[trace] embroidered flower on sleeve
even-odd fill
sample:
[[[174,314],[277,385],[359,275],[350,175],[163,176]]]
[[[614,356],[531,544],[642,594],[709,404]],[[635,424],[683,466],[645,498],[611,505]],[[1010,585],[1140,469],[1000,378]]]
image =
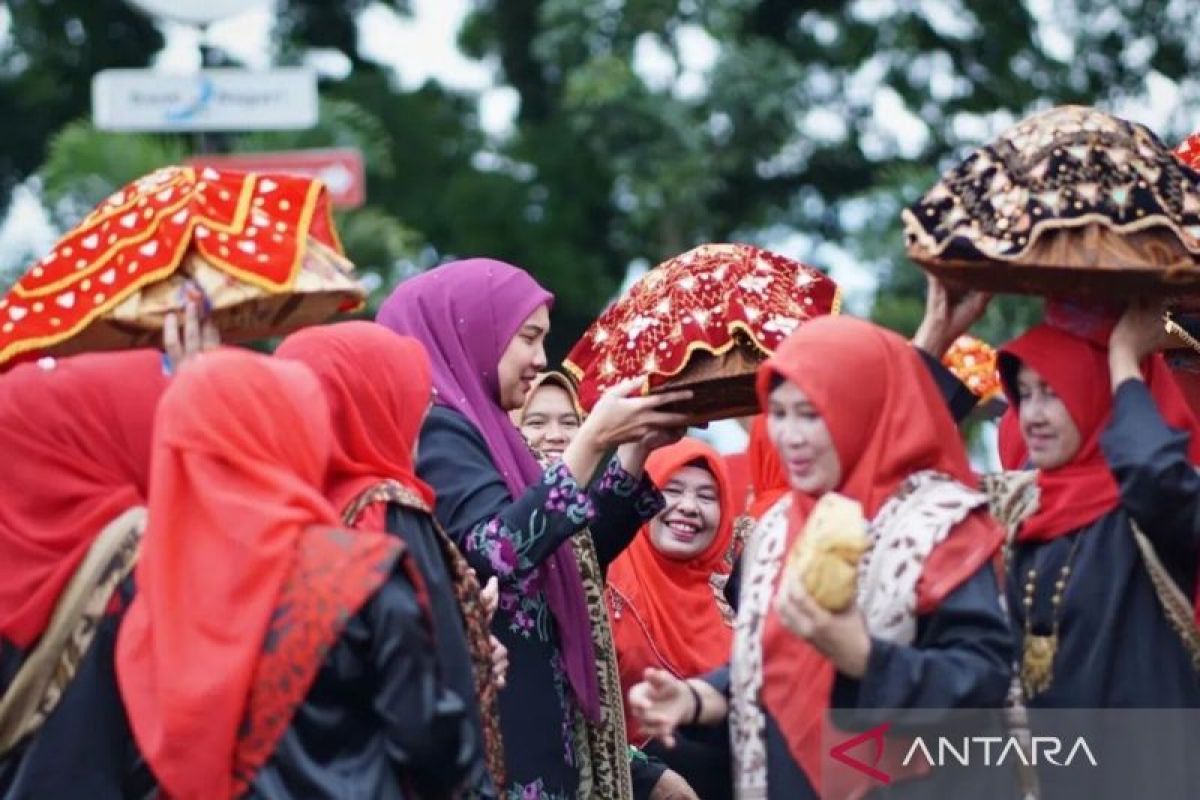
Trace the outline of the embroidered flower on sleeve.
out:
[[[617,458],[613,458],[608,465],[598,484],[598,490],[602,493],[610,493],[620,497],[629,497],[633,495],[638,485],[638,479],[624,469]]]
[[[544,512],[565,515],[574,525],[584,525],[595,516],[595,509],[589,496],[579,486],[564,464],[558,463],[547,469],[543,476],[543,484],[549,487],[543,508]]]

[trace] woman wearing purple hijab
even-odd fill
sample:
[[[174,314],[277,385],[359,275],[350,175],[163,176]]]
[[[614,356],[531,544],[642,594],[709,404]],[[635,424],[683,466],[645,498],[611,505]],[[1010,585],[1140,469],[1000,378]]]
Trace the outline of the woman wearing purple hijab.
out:
[[[430,353],[436,397],[419,439],[418,473],[437,493],[435,515],[484,581],[494,574],[500,581],[500,603],[492,628],[509,650],[510,670],[499,702],[509,784],[500,792],[503,799],[574,800],[578,797],[630,798],[631,792],[619,693],[605,690],[606,623],[601,596],[603,570],[633,538],[640,526],[661,511],[662,497],[641,470],[648,451],[677,437],[684,418],[658,410],[664,404],[688,397],[688,393],[632,398],[637,382],[624,384],[601,399],[558,463],[542,468],[507,414],[521,405],[538,374],[546,368],[544,345],[553,297],[523,270],[495,260],[473,259],[447,264],[402,283],[379,309],[378,323],[422,342]],[[604,455],[615,446],[618,455],[604,466]],[[604,471],[594,482],[589,479],[603,465]]]

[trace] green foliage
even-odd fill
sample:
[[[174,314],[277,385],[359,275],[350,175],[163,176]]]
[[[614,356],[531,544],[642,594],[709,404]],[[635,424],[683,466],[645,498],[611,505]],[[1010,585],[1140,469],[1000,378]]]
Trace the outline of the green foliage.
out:
[[[367,304],[372,310],[385,298],[388,291],[395,282],[411,275],[422,244],[421,236],[407,227],[399,220],[378,207],[367,207],[353,211],[337,213],[335,220],[343,247],[361,273],[373,273],[379,276],[379,281],[369,280],[367,286],[373,290]]]
[[[401,89],[392,74],[357,51],[356,18],[368,1],[283,0],[275,33],[279,59],[295,64],[312,48],[332,48],[346,55],[354,68],[345,80],[323,82],[322,122],[312,131],[242,135],[227,142],[240,150],[353,145],[367,153],[369,206],[339,217],[350,255],[389,284],[411,265],[476,255],[502,257],[529,269],[558,294],[552,350],[559,356],[614,292],[631,261],[657,262],[704,241],[743,239],[768,243],[776,232],[797,232],[838,246],[879,278],[873,317],[906,333],[915,329],[923,309],[924,278],[905,258],[898,215],[956,159],[1035,107],[1068,102],[1108,105],[1147,94],[1147,79],[1186,79],[1200,68],[1190,0],[1064,0],[1046,4],[1054,32],[1030,12],[1033,3],[979,0],[474,0],[458,40],[463,53],[497,64],[496,84],[516,91],[520,105],[512,132],[492,138],[481,129],[475,97],[431,83],[414,89]],[[13,34],[0,51],[0,113],[19,124],[0,125],[0,191],[41,168],[55,209],[104,195],[103,189],[184,153],[180,139],[98,135],[79,122],[88,112],[87,76],[102,67],[146,65],[163,43],[156,29],[117,0],[9,0]],[[1005,339],[1037,315],[1036,301],[1005,297],[994,303],[977,331],[993,343]],[[1188,133],[1187,102],[1197,87],[1188,83],[1164,139]],[[650,76],[637,66],[650,53],[666,66]],[[385,7],[409,14],[406,0],[387,0]]]
[[[40,171],[43,181],[45,197],[51,204],[58,222],[64,227],[75,223],[93,207],[117,189],[140,176],[167,165],[180,163],[187,154],[187,147],[180,137],[122,134],[98,131],[88,122],[80,120],[69,124],[51,139],[47,158]]]
[[[73,0],[49,2],[42,0],[6,0],[10,23],[7,40],[0,44],[0,140],[0,216],[5,212],[12,187],[39,167],[47,155],[47,145],[60,128],[87,114],[90,106],[90,78],[97,71],[108,68],[145,66],[162,46],[163,38],[151,22],[120,0]]]

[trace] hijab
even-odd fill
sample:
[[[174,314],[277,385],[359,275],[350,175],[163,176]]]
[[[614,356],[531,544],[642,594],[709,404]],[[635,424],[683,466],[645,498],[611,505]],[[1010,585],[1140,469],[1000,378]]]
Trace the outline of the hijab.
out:
[[[899,335],[868,322],[847,317],[824,317],[805,323],[760,367],[757,383],[761,407],[769,409],[769,395],[778,376],[802,390],[826,424],[843,470],[838,492],[860,503],[867,519],[871,521],[907,478],[918,472],[932,470],[971,488],[976,485],[959,433],[934,382],[914,348]],[[762,701],[781,728],[790,751],[816,787],[821,786],[822,731],[835,674],[834,666],[814,647],[784,628],[772,604],[765,621],[762,644],[764,656]],[[929,614],[951,592],[987,563],[1004,539],[1001,529],[987,516],[973,513],[952,529],[948,538],[934,548],[925,562],[917,586],[917,614]],[[794,490],[786,542],[788,551],[802,532],[808,515],[819,497]]]
[[[646,471],[661,491],[684,466],[700,466],[711,474],[717,486],[720,511],[713,539],[701,553],[686,562],[663,556],[652,543],[651,522],[642,527],[626,551],[613,562],[608,572],[610,618],[622,674],[641,678],[642,671],[648,666],[665,667],[682,678],[701,674],[729,661],[733,632],[727,615],[718,604],[713,578],[727,578],[732,570],[733,523],[735,514],[723,458],[713,449],[699,440],[689,438],[655,451],[647,460]],[[632,684],[623,680],[624,691]]]
[[[147,503],[151,434],[156,405],[167,384],[160,352],[148,350],[81,355],[20,365],[0,378],[0,449],[6,464],[0,487],[0,610],[0,636],[24,650],[34,645],[45,630],[57,602],[103,527],[127,510]]]
[[[414,339],[398,335],[380,325],[363,320],[307,328],[285,338],[274,355],[303,363],[317,376],[328,404],[333,431],[332,453],[326,478],[326,494],[336,509],[343,511],[364,491],[385,480],[394,480],[416,495],[432,510],[435,498],[432,489],[417,477],[413,456],[415,444],[430,403],[432,384],[430,361],[422,345]]]
[[[338,514],[321,492],[332,443],[328,409],[317,379],[301,364],[226,348],[200,357],[177,376],[163,397],[155,424],[147,528],[135,576],[139,590],[119,631],[116,660],[118,682],[138,746],[166,795],[175,798],[223,798],[236,796],[273,751],[340,628],[384,579],[399,547],[382,534],[349,536],[337,530]]]
[[[1040,324],[1003,347],[1000,356],[1001,375],[1011,408],[1001,426],[1001,455],[1006,468],[1014,467],[1027,459],[1027,451],[1020,431],[1017,377],[1021,364],[1027,365],[1046,381],[1065,405],[1081,436],[1080,449],[1070,462],[1054,469],[1038,472],[1039,500],[1037,511],[1023,522],[1017,535],[1019,541],[1045,541],[1076,531],[1120,506],[1119,489],[1101,449],[1100,439],[1111,418],[1113,405],[1107,348],[1093,340],[1048,324]],[[1200,433],[1196,421],[1161,355],[1153,356],[1143,365],[1143,375],[1168,426],[1191,431],[1190,455],[1193,463],[1200,461]]]
[[[380,307],[376,321],[395,332],[417,339],[429,352],[437,403],[464,416],[483,436],[492,460],[515,499],[540,480],[542,468],[500,402],[499,361],[526,319],[539,307],[552,305],[553,297],[524,270],[497,260],[478,258],[448,263],[401,283]],[[588,609],[579,568],[569,542],[565,542],[538,568],[547,600],[556,621],[568,678],[581,709],[592,721],[599,720],[600,706]]]

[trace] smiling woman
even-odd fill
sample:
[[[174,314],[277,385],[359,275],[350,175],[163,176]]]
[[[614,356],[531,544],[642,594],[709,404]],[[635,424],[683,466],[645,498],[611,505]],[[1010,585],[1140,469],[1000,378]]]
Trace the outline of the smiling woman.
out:
[[[444,265],[402,283],[379,309],[380,324],[419,340],[429,352],[436,398],[421,433],[417,472],[436,494],[435,516],[482,579],[497,578],[500,597],[492,631],[508,649],[511,669],[499,702],[507,781],[501,792],[506,797],[602,797],[622,800],[632,795],[629,765],[616,692],[606,691],[611,655],[604,652],[607,631],[599,587],[604,564],[661,505],[661,497],[641,472],[647,451],[665,428],[681,426],[684,418],[657,410],[681,396],[631,397],[632,383],[601,400],[557,461],[540,465],[508,415],[520,407],[546,361],[543,345],[553,298],[524,270],[490,259],[475,259]],[[619,455],[605,463],[606,451],[616,446]]]
[[[513,420],[532,449],[545,459],[555,461],[560,459],[582,424],[582,411],[569,378],[558,372],[547,372],[540,375],[533,381],[522,407],[512,413]]]
[[[734,562],[733,517],[725,464],[717,452],[698,440],[688,439],[654,453],[646,467],[667,501],[664,510],[644,526],[632,546],[612,564],[606,593],[625,690],[640,680],[646,667],[664,668],[683,676],[701,673],[720,664],[730,656],[732,612],[721,594]],[[630,741],[643,744],[646,738],[631,724]]]
[[[856,776],[830,773],[822,741],[827,714],[836,708],[867,728],[890,717],[867,709],[993,708],[1002,704],[1010,679],[1011,641],[990,562],[1003,533],[986,515],[984,496],[970,488],[974,481],[958,436],[934,380],[912,346],[895,334],[866,322],[845,317],[823,317],[801,326],[759,369],[757,389],[793,489],[758,522],[743,560],[743,583],[729,666],[689,680],[654,668],[629,692],[629,708],[645,732],[670,742],[679,739],[676,727],[730,721],[736,795],[769,799],[861,796],[870,786],[837,783]],[[792,583],[782,581],[786,554],[799,539],[818,500],[832,490],[858,502],[871,522],[871,554],[854,603],[843,612],[827,612]],[[958,796],[964,792],[939,782],[938,796]],[[894,781],[916,776],[892,770]]]
[[[1034,327],[1000,350],[1000,373],[1010,403],[1007,444],[1001,453],[1007,469],[1029,462],[1037,468],[1037,504],[1023,520],[1013,522],[1006,591],[1013,628],[1020,644],[1020,675],[1025,704],[1030,708],[1194,708],[1200,705],[1196,666],[1200,660],[1195,634],[1198,555],[1197,509],[1200,498],[1200,429],[1157,347],[1162,324],[1158,310],[1132,308],[1120,321],[1088,312],[1090,325],[1071,332],[1046,323]],[[1122,743],[1122,773],[1084,782],[1076,772],[1069,792],[1113,796],[1195,796],[1195,770],[1191,760],[1198,743],[1194,724],[1159,719],[1156,735],[1147,741]],[[1042,769],[1038,774],[1045,796],[1055,796],[1063,777]]]
[[[632,686],[642,680],[647,668],[665,669],[680,677],[703,673],[725,662],[731,654],[733,613],[723,594],[736,558],[730,485],[723,458],[714,450],[696,439],[685,439],[652,455],[645,466],[666,500],[666,508],[645,526],[628,549],[613,563],[605,595],[614,634],[624,698]],[[716,800],[730,796],[729,752],[720,739],[704,732],[669,749],[649,740],[627,711],[626,718],[630,743],[645,749],[684,777],[700,797]]]
[[[717,526],[722,514],[722,508],[717,481],[705,462],[699,461],[681,467],[667,482],[662,490],[668,508],[650,523],[650,535],[653,546],[661,554],[675,561],[687,562],[705,552],[717,533]]]

